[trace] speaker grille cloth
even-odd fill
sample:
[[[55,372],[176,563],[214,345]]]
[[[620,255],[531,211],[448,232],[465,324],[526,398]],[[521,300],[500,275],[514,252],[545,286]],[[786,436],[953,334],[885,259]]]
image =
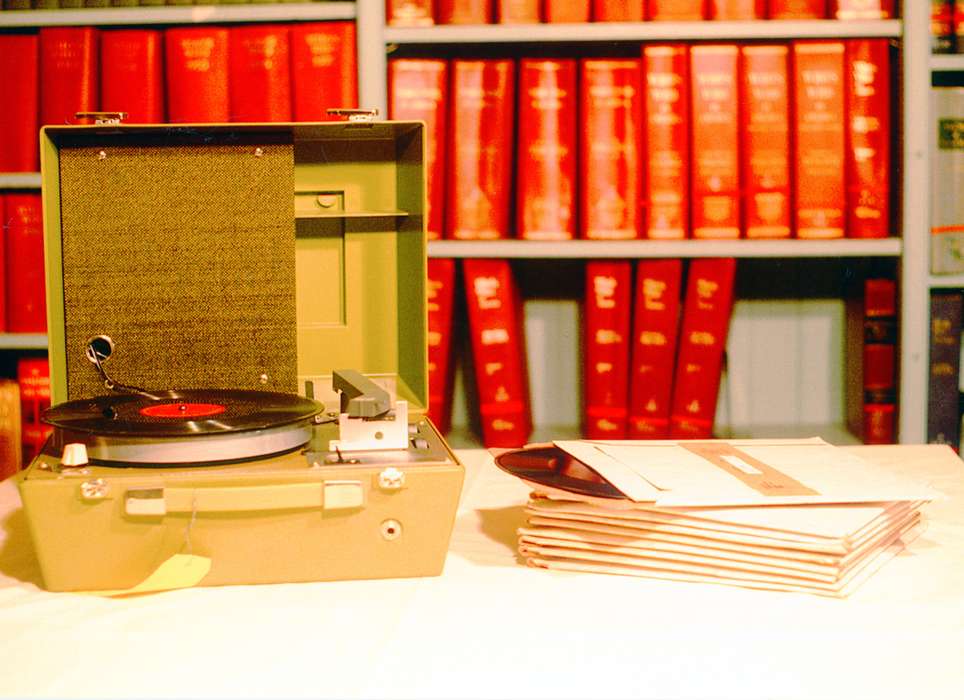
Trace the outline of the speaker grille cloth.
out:
[[[260,144],[262,156],[254,154],[259,144],[206,144],[88,147],[65,147],[60,154],[62,238],[68,398],[76,399],[105,393],[94,368],[82,355],[88,338],[108,334],[118,346],[106,369],[119,382],[150,388],[222,388],[297,391],[295,293],[294,170],[292,144]]]

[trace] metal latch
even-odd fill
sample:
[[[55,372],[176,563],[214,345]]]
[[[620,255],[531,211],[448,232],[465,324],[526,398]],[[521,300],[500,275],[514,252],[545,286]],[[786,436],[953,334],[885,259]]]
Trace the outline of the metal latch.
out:
[[[79,120],[82,119],[93,119],[95,124],[100,125],[120,125],[122,121],[128,117],[128,113],[119,111],[84,111],[75,113],[75,118]]]
[[[369,123],[373,122],[378,115],[378,108],[368,109],[346,108],[329,108],[327,112],[329,116],[338,116],[347,117],[349,122],[358,122]]]

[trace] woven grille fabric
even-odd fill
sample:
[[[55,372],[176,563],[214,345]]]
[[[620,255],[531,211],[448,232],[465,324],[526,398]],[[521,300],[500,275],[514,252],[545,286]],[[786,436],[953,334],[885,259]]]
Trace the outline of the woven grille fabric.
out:
[[[62,235],[68,398],[75,399],[106,393],[95,370],[82,354],[88,337],[108,334],[118,346],[106,369],[117,381],[151,389],[221,387],[295,392],[297,371],[295,301],[294,172],[291,143],[240,142],[142,144],[136,147],[120,144],[67,146],[60,153]]]

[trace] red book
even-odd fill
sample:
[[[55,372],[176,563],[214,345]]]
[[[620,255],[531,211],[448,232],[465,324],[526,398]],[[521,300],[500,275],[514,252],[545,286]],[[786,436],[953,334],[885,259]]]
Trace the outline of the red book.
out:
[[[161,31],[134,29],[102,31],[100,44],[101,92],[101,109],[105,111],[121,111],[127,113],[126,123],[158,123],[164,120],[163,70],[161,48]]]
[[[45,273],[41,199],[39,194],[19,194],[9,193],[5,195],[6,253],[6,302],[7,310],[6,323],[7,331],[13,333],[46,333]]]
[[[655,21],[696,21],[704,19],[704,0],[648,0],[648,18]]]
[[[626,437],[628,413],[628,386],[631,324],[632,268],[630,261],[598,261],[586,263],[585,320],[585,434],[588,439],[618,439]]]
[[[798,238],[837,238],[845,236],[845,151],[844,42],[793,42],[795,119],[794,126],[795,156],[793,173],[796,184],[795,227]]]
[[[827,17],[827,0],[769,0],[769,19],[823,19]]]
[[[356,30],[354,21],[337,21],[290,25],[291,72],[294,119],[298,121],[320,121],[332,119],[326,111],[332,108],[358,108],[358,77],[356,51]]]
[[[490,0],[436,0],[437,21],[441,24],[484,24],[493,22],[493,9]]]
[[[434,24],[433,11],[433,0],[386,0],[386,19],[388,24],[392,26],[426,26]]]
[[[964,53],[964,1],[957,0],[954,7],[953,16],[953,28],[954,40],[956,44],[957,53]]]
[[[229,88],[231,121],[238,122],[291,121],[291,92],[288,32],[286,25],[255,24],[232,27],[229,31]]]
[[[228,79],[228,29],[218,27],[202,26],[171,28],[165,30],[165,50],[167,109],[168,121],[176,123],[209,122],[229,122]]]
[[[42,88],[40,95],[40,123],[57,125],[83,123],[75,117],[77,112],[98,110],[98,78],[97,29],[90,27],[43,27],[39,32],[40,69],[39,77]]]
[[[883,278],[870,278],[864,282],[864,323],[863,378],[864,399],[863,412],[863,439],[866,444],[889,444],[895,442],[896,384],[896,340],[897,336],[896,309],[897,303],[896,284],[894,280]]]
[[[593,20],[598,22],[613,21],[642,21],[645,17],[645,0],[593,0]]]
[[[393,59],[388,62],[389,82],[389,118],[399,120],[420,120],[425,122],[427,198],[427,235],[430,240],[442,238],[444,227],[445,175],[446,147],[446,105],[445,98],[448,82],[448,63],[441,59]]]
[[[0,193],[0,219],[3,223],[0,227],[0,333],[6,332],[7,320],[6,287],[7,264],[6,264],[7,234],[7,221],[5,197]]]
[[[708,0],[708,18],[716,20],[743,20],[762,19],[766,17],[766,0]]]
[[[692,225],[694,238],[715,239],[739,239],[741,230],[738,95],[738,63],[739,53],[737,45],[695,45],[690,50],[691,65],[693,174],[692,179]]]
[[[580,123],[583,130],[580,141],[580,228],[582,237],[588,239],[633,239],[639,237],[641,228],[639,206],[641,191],[640,133],[641,129],[640,61],[633,59],[580,59],[581,98],[580,103]]]
[[[46,358],[21,357],[17,363],[17,376],[21,401],[21,416],[24,424],[39,423],[42,412],[51,406],[51,394],[49,364]]]
[[[689,58],[687,44],[671,45],[648,45],[643,48],[643,75],[645,95],[645,150],[642,205],[644,213],[645,237],[653,239],[682,239],[687,237],[689,229],[690,185],[689,108]]]
[[[736,263],[735,259],[704,259],[691,260],[687,281],[671,407],[670,437],[676,439],[696,439],[711,438],[712,434],[729,323],[733,302],[733,292]]]
[[[449,186],[446,211],[447,223],[447,237],[458,239],[497,239],[510,237],[510,216],[509,209],[511,189],[514,88],[514,62],[510,60],[455,60],[452,64],[451,106]]]
[[[540,0],[497,0],[497,12],[498,22],[503,24],[518,23],[537,23],[541,21],[540,12]]]
[[[591,0],[544,0],[544,21],[548,23],[581,23],[590,21],[591,15]]]
[[[890,184],[891,170],[890,147],[890,63],[889,42],[884,39],[848,40],[846,55],[848,133],[846,158],[847,196],[848,203],[847,235],[856,238],[881,238],[890,235]]]
[[[837,19],[848,20],[886,19],[894,17],[894,0],[830,0],[830,16]]]
[[[669,437],[670,403],[678,338],[682,265],[682,261],[677,259],[642,260],[637,263],[631,357],[628,435],[630,439],[663,439]]]
[[[519,79],[519,101],[517,173],[517,238],[555,241],[576,238],[575,200],[576,196],[576,61],[572,59],[533,59],[520,60]]]
[[[531,431],[531,427],[522,307],[508,261],[495,259],[465,259],[463,265],[468,321],[482,425],[482,436],[485,447],[517,447],[525,444]]]
[[[953,53],[955,41],[955,5],[954,0],[931,0],[930,28],[931,38],[931,48],[933,53]],[[964,12],[957,12],[958,19],[964,19]]]
[[[791,234],[791,222],[788,50],[786,45],[749,45],[741,47],[741,69],[743,154],[742,161],[744,192],[745,230],[747,238],[788,238]]]
[[[0,111],[0,172],[34,172],[39,170],[38,115],[39,96],[38,87],[38,39],[36,35],[0,34],[0,92],[3,96],[3,107]]]
[[[442,434],[449,432],[451,424],[453,382],[452,342],[454,307],[455,264],[453,259],[433,259],[427,260],[428,328],[428,374],[429,394],[428,415]]]

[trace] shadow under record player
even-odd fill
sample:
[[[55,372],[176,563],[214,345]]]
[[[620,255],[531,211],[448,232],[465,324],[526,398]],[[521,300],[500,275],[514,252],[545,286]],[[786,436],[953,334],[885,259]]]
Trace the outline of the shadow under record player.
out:
[[[438,575],[443,567],[463,479],[462,466],[428,419],[423,124],[402,122],[148,126],[113,124],[47,127],[40,134],[53,406],[45,418],[55,429],[43,451],[17,479],[46,588],[53,590],[113,590],[134,587],[178,553],[209,558],[210,570],[198,586]]]

